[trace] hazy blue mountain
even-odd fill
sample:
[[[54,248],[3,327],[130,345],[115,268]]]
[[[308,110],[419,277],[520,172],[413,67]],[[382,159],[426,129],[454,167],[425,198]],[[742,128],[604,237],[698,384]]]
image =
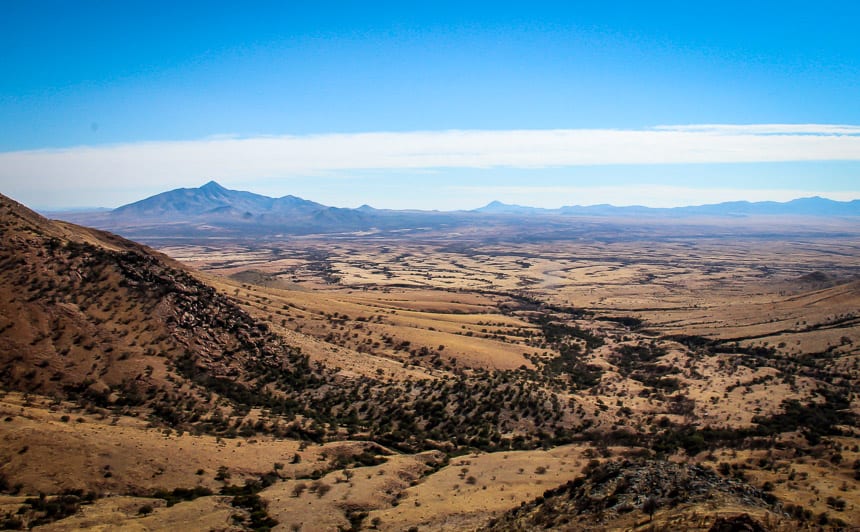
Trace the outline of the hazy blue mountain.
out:
[[[293,196],[286,196],[282,198],[273,198],[249,192],[226,189],[213,180],[198,188],[182,188],[169,191],[120,207],[112,211],[112,216],[135,217],[191,217],[209,214],[218,215],[249,214],[256,215],[272,212],[290,214],[297,212],[310,213],[325,208],[325,206]]]
[[[277,213],[288,213],[293,214],[298,212],[307,213],[315,213],[321,210],[329,208],[327,206],[291,195],[288,195],[274,200],[269,211]]]
[[[107,212],[82,212],[51,213],[56,217],[106,230],[148,242],[163,238],[173,238],[218,236],[248,237],[270,235],[372,231],[433,230],[451,231],[474,225],[514,227],[531,237],[569,234],[571,224],[579,224],[577,217],[600,217],[626,224],[658,218],[781,216],[860,217],[860,200],[841,202],[817,197],[796,199],[788,202],[736,202],[673,208],[651,208],[640,206],[615,207],[611,205],[571,206],[549,209],[507,204],[497,201],[471,211],[431,211],[376,209],[364,204],[356,209],[332,207],[290,195],[277,199],[249,192],[230,190],[211,180],[199,188],[182,188],[161,193]]]
[[[652,208],[641,206],[619,207],[607,204],[584,206],[566,206],[556,209],[539,208],[493,201],[485,206],[468,212],[442,213],[435,211],[400,211],[387,209],[381,210],[364,205],[356,209],[335,208],[290,195],[279,198],[274,198],[249,192],[226,189],[213,180],[198,188],[182,188],[169,191],[114,209],[110,214],[117,217],[170,218],[206,217],[255,218],[264,216],[271,221],[283,216],[314,219],[323,223],[345,224],[354,221],[368,222],[375,217],[390,218],[404,216],[411,220],[416,216],[484,214],[519,216],[547,215],[624,216],[694,216],[699,215],[720,216],[767,215],[837,216],[860,216],[860,200],[841,202],[818,197],[801,198],[782,203],[769,201],[761,202],[738,201],[704,205],[669,208]]]
[[[511,214],[518,215],[541,214],[549,214],[558,213],[559,209],[547,209],[511,204],[506,204],[499,201],[493,201],[485,206],[474,210],[474,212],[489,214]]]
[[[704,205],[669,208],[652,208],[641,206],[629,206],[619,207],[607,204],[584,206],[564,206],[557,209],[545,209],[506,204],[496,201],[472,211],[485,214],[518,215],[542,215],[623,216],[739,216],[779,215],[790,216],[860,216],[860,200],[841,202],[818,197],[796,199],[786,202],[776,202],[770,201],[758,202],[738,201]]]
[[[810,197],[797,199],[782,203],[773,201],[755,202],[739,201],[693,207],[683,207],[672,209],[674,212],[694,214],[729,215],[770,215],[835,216],[860,216],[860,200],[855,200],[848,202],[841,202],[818,197]]]
[[[111,213],[115,216],[129,216],[142,217],[180,215],[188,216],[221,211],[223,213],[225,209],[241,211],[240,205],[245,206],[255,205],[259,202],[264,202],[267,198],[249,193],[247,197],[234,194],[213,181],[198,188],[181,188],[161,193],[133,203],[119,207]]]

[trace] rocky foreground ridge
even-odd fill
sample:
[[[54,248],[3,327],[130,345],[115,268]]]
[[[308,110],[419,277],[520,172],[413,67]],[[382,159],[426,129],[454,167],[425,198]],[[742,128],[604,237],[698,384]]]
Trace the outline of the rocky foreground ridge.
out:
[[[591,463],[584,476],[548,491],[530,503],[525,504],[490,522],[485,530],[492,531],[631,529],[649,524],[676,525],[676,530],[751,530],[782,530],[787,516],[775,497],[742,481],[723,478],[707,467],[656,460],[625,460],[600,463]]]

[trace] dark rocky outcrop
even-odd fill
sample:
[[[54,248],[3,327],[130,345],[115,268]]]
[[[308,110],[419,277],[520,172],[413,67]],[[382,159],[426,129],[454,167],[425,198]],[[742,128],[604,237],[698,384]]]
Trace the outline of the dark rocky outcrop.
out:
[[[724,507],[728,505],[773,512],[781,515],[782,510],[775,497],[739,480],[722,478],[713,471],[704,467],[657,460],[622,460],[593,465],[587,468],[585,475],[554,489],[546,491],[544,495],[490,522],[486,530],[575,530],[610,529],[628,514],[647,522],[653,514],[672,509],[705,508],[712,502]],[[719,532],[733,525],[753,527],[736,529],[754,531],[763,530],[754,518],[742,517],[714,519],[713,524]]]

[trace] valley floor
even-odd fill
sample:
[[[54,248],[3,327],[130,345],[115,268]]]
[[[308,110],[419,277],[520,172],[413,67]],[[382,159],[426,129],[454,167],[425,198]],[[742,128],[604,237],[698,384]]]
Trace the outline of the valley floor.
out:
[[[709,530],[718,519],[747,519],[770,531],[860,526],[860,262],[860,235],[703,236],[690,227],[677,236],[668,228],[658,237],[491,240],[480,234],[295,237],[261,242],[229,241],[162,244],[159,250],[179,263],[143,262],[120,244],[108,253],[67,245],[25,255],[40,273],[56,258],[61,274],[31,289],[55,302],[35,309],[14,284],[0,324],[15,350],[29,344],[36,355],[30,373],[22,357],[9,356],[0,406],[0,515],[6,528],[37,526],[47,530],[111,529],[448,530],[566,528],[572,530]],[[90,259],[108,257],[94,278],[108,288],[64,301],[53,291],[58,279],[76,278]],[[115,293],[150,294],[149,279],[165,288],[159,299],[122,302]],[[35,316],[26,327],[14,314],[22,308]],[[50,329],[60,323],[80,328],[62,333]],[[184,278],[179,262],[195,269]],[[87,235],[102,246],[107,236]]]

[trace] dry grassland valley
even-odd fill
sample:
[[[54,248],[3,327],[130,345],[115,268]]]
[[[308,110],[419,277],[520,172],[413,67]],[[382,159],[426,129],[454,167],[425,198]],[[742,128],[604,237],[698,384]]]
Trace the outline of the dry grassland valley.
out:
[[[182,205],[199,205],[196,212],[180,212],[174,197],[162,195],[106,213],[43,216],[0,195],[0,529],[93,530],[473,531],[480,530],[782,531],[859,529],[860,522],[860,216],[850,204],[836,215],[774,210],[662,212],[535,212],[498,204],[474,211],[446,213],[336,209],[290,197],[269,202],[213,184],[183,191]]]

